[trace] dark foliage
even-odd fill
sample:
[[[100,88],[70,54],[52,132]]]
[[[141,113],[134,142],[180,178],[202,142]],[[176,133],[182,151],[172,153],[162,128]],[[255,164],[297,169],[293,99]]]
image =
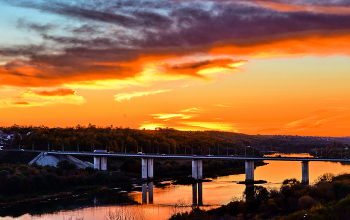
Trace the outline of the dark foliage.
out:
[[[344,174],[336,177],[332,177],[328,173],[320,177],[318,182],[312,186],[303,185],[295,179],[288,179],[284,181],[279,191],[273,190],[268,190],[261,186],[248,186],[244,192],[245,200],[236,200],[231,202],[216,209],[207,211],[202,211],[195,209],[189,213],[177,214],[171,217],[171,220],[185,220],[194,218],[198,216],[203,219],[209,219],[213,220],[220,219],[282,219],[288,220],[305,219],[318,219],[322,220],[331,219],[350,219],[350,174]]]

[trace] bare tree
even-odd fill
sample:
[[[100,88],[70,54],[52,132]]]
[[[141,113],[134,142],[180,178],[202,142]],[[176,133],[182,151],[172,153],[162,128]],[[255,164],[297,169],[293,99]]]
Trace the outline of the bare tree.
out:
[[[145,220],[149,219],[149,216],[145,211],[138,208],[132,209],[134,208],[127,208],[123,206],[119,207],[118,207],[113,210],[109,210],[104,217],[103,220]]]

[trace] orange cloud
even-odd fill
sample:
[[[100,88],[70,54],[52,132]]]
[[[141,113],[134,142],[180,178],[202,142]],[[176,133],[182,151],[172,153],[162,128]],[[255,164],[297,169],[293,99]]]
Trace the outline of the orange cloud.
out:
[[[131,98],[138,97],[146,96],[151,95],[155,95],[161,93],[173,91],[170,89],[167,90],[158,90],[154,91],[140,92],[126,93],[122,93],[114,95],[115,99],[115,100],[120,102],[124,100],[130,100]]]
[[[27,91],[23,92],[18,96],[25,96],[29,94],[31,95],[44,96],[48,96],[46,97],[53,96],[68,96],[75,95],[76,91],[75,91],[71,89],[58,88],[52,91]]]
[[[12,104],[19,105],[30,105],[30,103],[28,102],[16,102]]]
[[[174,118],[183,119],[189,119],[193,117],[194,116],[183,114],[152,114],[152,116],[156,116],[153,118],[157,119],[161,119],[165,121],[167,121]]]
[[[222,70],[237,70],[236,66],[242,65],[245,61],[235,61],[231,59],[225,58],[227,59],[219,58],[218,59],[208,60],[196,61],[184,63],[182,63],[174,65],[164,64],[164,68],[166,73],[175,74],[188,75],[203,78],[204,76],[201,72],[215,68],[217,69],[219,68]]]
[[[200,107],[192,107],[194,108],[190,108],[182,110],[180,111],[182,112],[186,112],[199,113],[205,111]]]
[[[232,106],[220,104],[217,104],[214,106],[227,108],[231,107]]]
[[[44,91],[35,91],[27,90],[21,93],[16,97],[10,97],[0,100],[0,108],[13,107],[25,107],[40,106],[44,106],[58,104],[83,104],[86,100],[81,96],[77,96],[75,91],[71,89],[58,88],[51,91],[42,90]]]
[[[198,122],[183,122],[181,123],[191,127],[195,127],[200,128],[203,130],[214,130],[231,131],[238,132],[237,128],[235,128],[233,123],[221,122],[200,122],[196,121]]]
[[[338,34],[335,33],[331,35],[319,36],[311,33],[309,34],[305,33],[304,36],[284,37],[284,39],[278,40],[270,40],[263,43],[256,44],[243,46],[239,46],[230,44],[224,45],[218,45],[214,47],[209,52],[214,55],[219,54],[237,55],[248,56],[254,58],[269,58],[280,57],[297,56],[314,55],[319,56],[336,55],[343,55],[350,56],[350,51],[346,48],[350,48],[350,35]]]
[[[259,0],[261,1],[256,1],[257,4],[271,8],[278,11],[288,12],[290,11],[311,12],[328,14],[349,15],[350,13],[350,8],[348,7],[343,6],[327,5],[316,5],[308,4],[310,5],[304,4],[297,4],[281,2],[271,1],[263,1]]]

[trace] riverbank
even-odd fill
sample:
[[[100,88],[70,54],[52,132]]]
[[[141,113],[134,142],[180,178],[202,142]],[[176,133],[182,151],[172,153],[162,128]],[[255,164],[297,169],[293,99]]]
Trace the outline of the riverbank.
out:
[[[226,205],[207,211],[197,208],[189,212],[179,213],[173,215],[169,220],[187,220],[198,219],[205,220],[228,219],[243,219],[247,220],[260,219],[292,220],[301,219],[317,219],[321,220],[336,219],[350,219],[350,174],[344,174],[336,176],[325,174],[318,179],[318,181],[312,186],[302,184],[294,178],[283,181],[282,185],[278,190],[274,189],[268,189],[260,185],[250,186],[245,189],[244,194],[244,199],[235,199]]]
[[[110,190],[119,187],[126,191],[131,191],[134,185],[141,185],[144,181],[140,179],[140,174],[131,173],[122,171],[118,172],[114,171],[100,171],[89,168],[77,170],[70,170],[68,165],[63,164],[60,168],[23,165],[2,165],[0,168],[0,205],[3,207],[13,206],[15,204],[23,204],[41,202],[66,197],[75,196],[83,194],[92,194]],[[244,167],[238,167],[214,171],[204,172],[205,178],[214,178],[227,175],[242,174],[245,172]],[[162,177],[157,176],[152,180],[156,184],[165,181],[170,181],[174,184],[190,184],[189,181],[180,181],[189,177],[187,173],[170,177],[166,174]],[[255,166],[261,166],[267,163],[259,162]],[[168,165],[172,162],[164,161],[162,165]],[[175,162],[174,167],[179,166]]]

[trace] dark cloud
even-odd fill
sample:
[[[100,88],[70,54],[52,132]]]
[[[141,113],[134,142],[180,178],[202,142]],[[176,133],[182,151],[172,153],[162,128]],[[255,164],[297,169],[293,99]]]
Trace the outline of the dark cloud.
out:
[[[170,66],[171,69],[178,70],[192,69],[193,70],[197,69],[206,68],[209,66],[218,66],[227,68],[231,68],[227,65],[236,62],[231,59],[215,59],[211,60],[205,60],[198,62],[194,62],[178,64],[179,65]]]
[[[313,6],[311,5],[322,6],[350,6],[350,2],[347,0],[264,0],[267,2],[272,2],[290,4],[295,4],[308,5]],[[257,0],[252,0],[255,1]]]
[[[198,74],[198,71],[207,69],[220,67],[224,68],[228,70],[233,70],[238,68],[235,67],[230,65],[233,65],[237,63],[247,62],[243,60],[237,60],[237,61],[230,59],[226,58],[228,59],[218,59],[204,60],[196,62],[190,62],[173,65],[163,64],[163,69],[166,73],[171,74],[188,75],[196,77],[203,78],[204,76],[200,74]]]
[[[34,23],[31,23],[23,19],[18,19],[17,23],[17,27],[21,29],[27,29],[28,31],[32,30],[38,32],[47,32],[47,31],[56,29],[57,27],[56,25],[48,24],[42,25]]]
[[[121,4],[105,1],[101,5],[102,1],[58,1],[52,0],[54,1],[38,3],[31,1],[23,1],[9,2],[12,4],[24,7],[35,8],[47,12],[80,19],[85,20],[90,20],[112,24],[118,25],[129,28],[135,27],[148,28],[167,28],[173,23],[169,17],[150,11],[137,10],[127,11],[121,9]],[[131,7],[132,6],[141,7],[134,1],[129,1]],[[127,5],[126,1],[123,5]]]
[[[44,50],[44,46],[42,45],[19,45],[21,46],[4,47],[0,48],[0,55],[5,57],[24,56],[34,55]]]
[[[117,43],[118,42],[114,42],[114,40],[110,38],[105,38],[99,37],[93,38],[73,37],[75,36],[70,37],[64,36],[52,36],[44,34],[41,36],[46,40],[51,40],[55,42],[56,43],[58,43],[66,45],[70,44],[88,46],[98,47],[101,46],[105,47],[109,46],[113,46],[113,43]]]
[[[350,33],[350,14],[337,14],[319,13],[312,11],[279,11],[275,9],[259,5],[258,2],[271,2],[289,4],[304,4],[320,6],[330,5],[348,7],[347,1],[304,1],[294,0],[248,1],[214,1],[137,1],[131,0],[119,1],[87,0],[65,1],[7,1],[9,4],[37,9],[43,12],[59,15],[68,20],[75,19],[74,26],[70,26],[74,22],[58,26],[61,30],[54,33],[47,31],[55,27],[51,24],[37,24],[23,19],[18,21],[18,28],[25,28],[39,32],[45,43],[41,45],[21,45],[0,47],[0,56],[13,57],[6,65],[0,66],[0,84],[17,84],[13,76],[22,77],[18,81],[20,85],[35,86],[42,85],[43,79],[47,85],[59,85],[67,81],[86,81],[94,79],[122,79],[136,76],[142,69],[142,65],[135,62],[143,56],[160,55],[175,56],[187,55],[197,52],[207,53],[214,45],[233,45],[243,48],[280,40],[312,36],[324,37],[339,34],[345,35]],[[174,73],[181,74],[180,69],[191,75],[196,70],[206,66],[219,65],[221,61],[226,68],[229,61],[207,60],[198,62],[166,67]],[[24,68],[31,69],[25,72]]]

